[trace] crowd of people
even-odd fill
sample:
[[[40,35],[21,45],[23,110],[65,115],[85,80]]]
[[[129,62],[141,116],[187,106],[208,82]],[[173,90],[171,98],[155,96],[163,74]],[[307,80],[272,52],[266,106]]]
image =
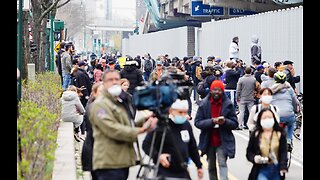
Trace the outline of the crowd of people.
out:
[[[84,141],[82,152],[82,166],[84,171],[90,171],[93,180],[120,179],[127,179],[129,175],[129,168],[136,165],[140,165],[142,160],[138,139],[138,134],[147,133],[142,145],[142,150],[153,159],[154,165],[159,161],[158,177],[166,177],[190,179],[188,169],[180,164],[187,164],[190,157],[195,164],[199,180],[203,177],[203,170],[200,156],[207,155],[208,169],[210,180],[227,179],[228,172],[227,159],[235,158],[235,138],[233,134],[233,130],[249,129],[250,139],[247,148],[246,158],[254,164],[248,179],[279,179],[288,171],[286,155],[288,147],[292,147],[292,136],[295,123],[295,113],[300,110],[295,83],[300,82],[300,76],[296,76],[292,61],[281,61],[274,63],[274,67],[262,60],[261,51],[257,36],[253,34],[251,49],[251,64],[247,65],[239,57],[239,38],[234,36],[229,48],[229,59],[223,60],[219,57],[209,56],[205,63],[202,57],[193,56],[180,58],[176,57],[170,58],[168,54],[161,55],[153,59],[149,53],[133,57],[127,55],[124,62],[120,62],[121,55],[105,54],[99,57],[93,54],[89,59],[75,54],[75,46],[71,43],[62,42],[56,60],[57,69],[61,77],[62,95],[62,121],[74,122],[74,137],[78,142]],[[157,125],[159,120],[155,112],[147,110],[139,110],[135,107],[133,96],[137,87],[149,84],[160,80],[168,72],[183,74],[184,80],[190,82],[188,89],[188,98],[175,100],[169,109],[168,120],[169,129],[162,148],[160,148],[161,135],[164,130]],[[197,146],[190,122],[193,118],[195,127],[202,131]],[[192,97],[198,106],[195,117],[191,117]],[[154,133],[158,135],[155,141],[155,147],[150,147]],[[235,93],[234,102],[227,93],[231,91]],[[286,123],[286,129],[279,126],[280,123]]]

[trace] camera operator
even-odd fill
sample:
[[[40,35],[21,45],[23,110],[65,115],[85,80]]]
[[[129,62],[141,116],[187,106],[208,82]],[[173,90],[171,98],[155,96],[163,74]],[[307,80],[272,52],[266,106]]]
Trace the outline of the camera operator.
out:
[[[125,180],[128,178],[129,171],[129,167],[137,165],[136,160],[140,157],[137,157],[134,147],[134,142],[136,142],[138,135],[151,130],[154,128],[157,122],[157,118],[149,117],[147,121],[143,123],[144,119],[137,121],[134,125],[139,127],[132,127],[126,108],[119,96],[122,91],[120,83],[120,73],[116,70],[108,70],[104,72],[102,79],[104,92],[93,102],[91,106],[89,119],[92,124],[94,141],[93,154],[93,160],[92,165],[98,180],[106,180],[110,179]]]
[[[159,157],[160,164],[159,166],[158,177],[168,177],[175,178],[190,179],[189,172],[188,174],[187,168],[184,168],[180,165],[182,164],[181,160],[182,158],[186,165],[188,161],[188,157],[191,157],[198,169],[198,178],[202,180],[203,172],[202,165],[198,151],[198,150],[191,126],[187,119],[188,104],[187,100],[183,100],[177,99],[171,106],[169,110],[169,120],[167,126],[169,126],[169,130],[166,134],[164,142],[163,149]],[[152,156],[151,157],[156,165],[159,153],[161,138],[164,130],[162,126],[158,126],[153,132],[149,132],[143,142],[142,147],[146,154],[150,154],[151,143],[152,141],[153,133],[157,133]],[[177,146],[178,150],[174,148]]]

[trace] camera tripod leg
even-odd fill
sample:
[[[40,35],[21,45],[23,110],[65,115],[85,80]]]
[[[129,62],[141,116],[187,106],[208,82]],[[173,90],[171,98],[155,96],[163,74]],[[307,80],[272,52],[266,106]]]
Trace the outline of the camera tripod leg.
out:
[[[165,138],[166,137],[167,129],[168,128],[164,128],[163,135],[162,133],[160,148],[158,153],[157,162],[155,168],[154,176],[156,177],[157,176],[160,162],[160,156],[162,152]]]

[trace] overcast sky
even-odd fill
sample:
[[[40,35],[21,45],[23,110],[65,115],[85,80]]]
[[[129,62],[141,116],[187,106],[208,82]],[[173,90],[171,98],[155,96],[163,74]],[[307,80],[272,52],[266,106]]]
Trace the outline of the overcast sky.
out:
[[[112,16],[115,18],[117,15],[121,19],[135,22],[136,16],[136,12],[135,8],[136,4],[136,0],[112,0]]]

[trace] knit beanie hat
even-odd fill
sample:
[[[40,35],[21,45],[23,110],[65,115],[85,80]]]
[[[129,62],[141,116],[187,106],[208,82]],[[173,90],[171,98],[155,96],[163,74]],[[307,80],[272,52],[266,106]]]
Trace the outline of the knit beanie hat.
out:
[[[224,86],[222,81],[220,80],[215,80],[211,83],[210,90],[211,92],[213,88],[214,90],[215,87],[219,87],[224,93]]]

